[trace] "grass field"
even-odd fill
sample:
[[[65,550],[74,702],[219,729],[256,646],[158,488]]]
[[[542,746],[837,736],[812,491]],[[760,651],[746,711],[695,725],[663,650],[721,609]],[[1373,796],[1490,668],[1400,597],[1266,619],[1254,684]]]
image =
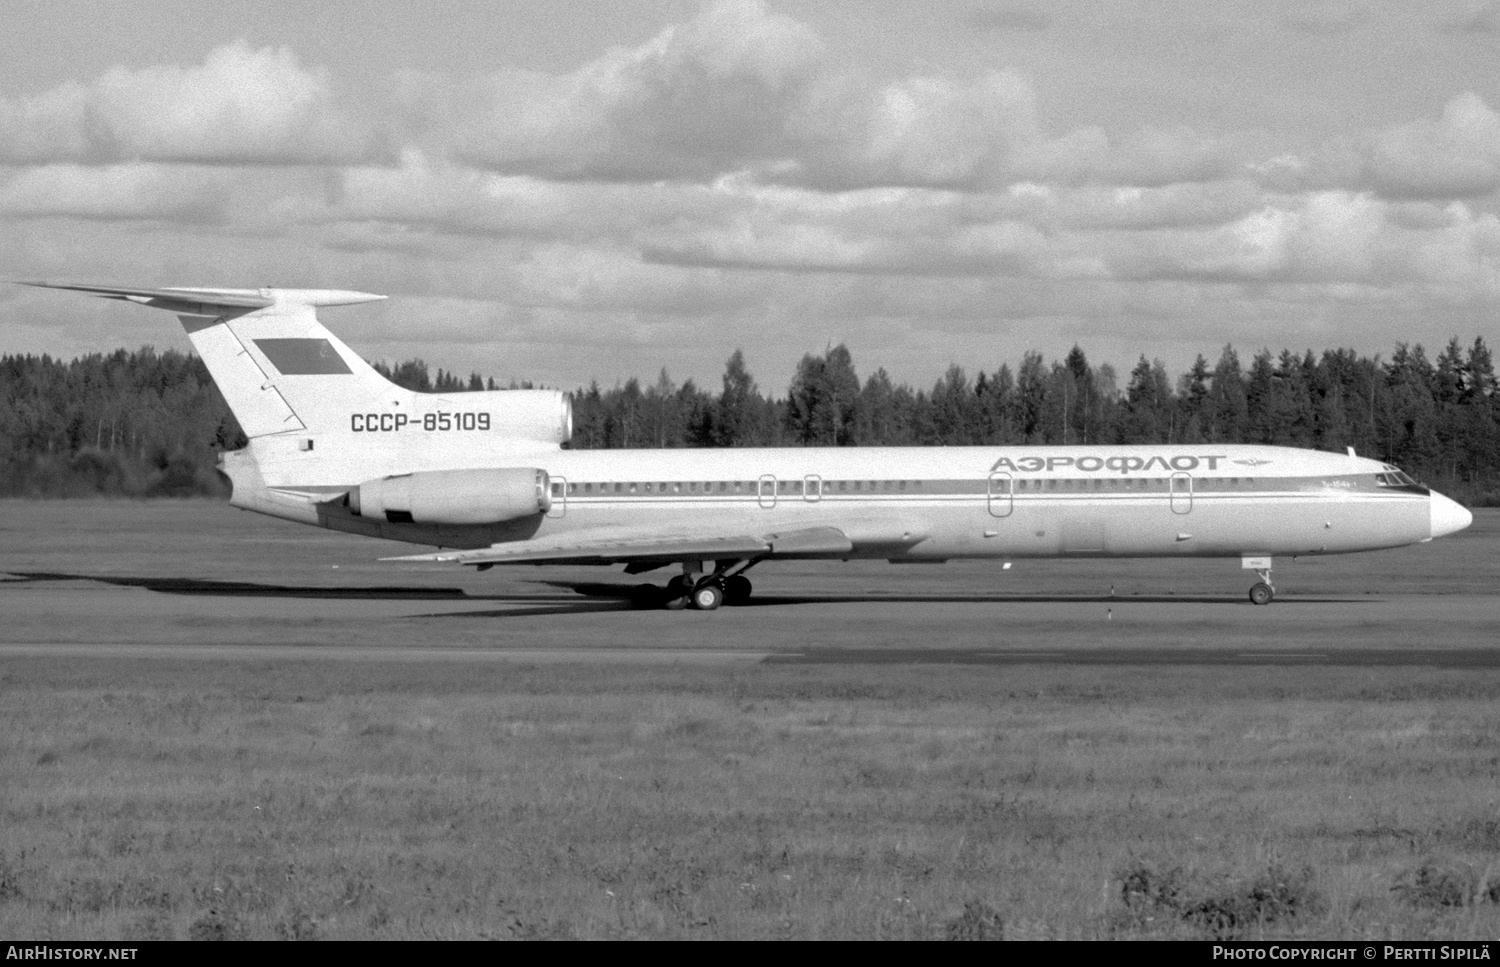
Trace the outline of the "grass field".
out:
[[[1070,938],[1161,937],[1494,938],[1500,931],[1500,672],[1415,668],[768,665],[749,661],[531,662],[56,656],[41,653],[0,663],[0,934],[30,938]],[[285,640],[334,643],[642,647],[699,639],[705,653],[804,641],[917,646],[998,628],[1016,648],[1097,640],[1094,594],[1116,585],[1118,622],[1138,621],[1141,640],[1196,616],[1179,638],[1212,643],[1217,629],[1315,626],[1319,644],[1492,644],[1500,613],[1494,582],[1500,515],[1485,515],[1457,539],[1387,554],[1296,563],[1278,574],[1287,599],[1262,610],[1242,604],[1244,579],[1231,564],[1045,563],[998,575],[990,569],[807,565],[756,573],[758,590],[788,602],[711,614],[568,610],[573,596],[536,584],[537,572],[384,571],[372,545],[237,514],[216,504],[4,503],[0,522],[0,642],[158,641],[192,647]],[[353,603],[288,595],[178,594],[73,579],[239,581],[310,590],[401,585],[408,597]],[[412,591],[449,587],[489,597],[464,621]],[[1316,597],[1375,592],[1398,595],[1382,604],[1314,605]],[[975,596],[961,603],[877,600],[913,590]],[[1444,624],[1446,593],[1464,594],[1466,620]],[[1164,595],[1165,588],[1209,601],[1132,603],[1129,597]],[[1353,624],[1320,616],[1363,612]]]

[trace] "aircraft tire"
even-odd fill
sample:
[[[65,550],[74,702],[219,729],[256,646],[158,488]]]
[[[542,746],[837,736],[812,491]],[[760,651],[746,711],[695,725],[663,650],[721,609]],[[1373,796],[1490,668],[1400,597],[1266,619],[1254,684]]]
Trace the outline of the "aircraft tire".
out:
[[[709,611],[716,610],[723,602],[725,598],[724,590],[715,582],[707,582],[694,588],[690,596],[693,607],[702,611]]]
[[[748,578],[735,574],[724,581],[725,604],[731,606],[742,605],[748,601],[752,592],[752,585]]]
[[[1274,590],[1267,584],[1262,582],[1253,585],[1249,592],[1249,599],[1252,604],[1259,606],[1269,604],[1274,597]]]

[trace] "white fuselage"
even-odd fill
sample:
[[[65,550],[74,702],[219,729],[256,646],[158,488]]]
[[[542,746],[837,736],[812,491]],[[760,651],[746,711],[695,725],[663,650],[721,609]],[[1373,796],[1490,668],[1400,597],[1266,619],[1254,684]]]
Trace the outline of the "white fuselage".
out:
[[[601,535],[686,532],[709,525],[716,532],[764,533],[830,526],[847,534],[852,549],[781,556],[938,560],[963,557],[1109,556],[1214,556],[1339,553],[1403,545],[1432,539],[1451,501],[1397,478],[1385,463],[1353,456],[1277,447],[1216,445],[1086,447],[811,448],[581,451],[530,446],[485,456],[467,453],[464,466],[535,466],[551,476],[552,508],[530,520],[462,527],[370,520],[333,510],[328,502],[314,515],[304,500],[276,499],[276,491],[308,492],[282,470],[281,486],[236,488],[237,506],[374,536],[448,547],[470,548],[584,532]],[[360,481],[352,479],[318,488],[331,495]]]

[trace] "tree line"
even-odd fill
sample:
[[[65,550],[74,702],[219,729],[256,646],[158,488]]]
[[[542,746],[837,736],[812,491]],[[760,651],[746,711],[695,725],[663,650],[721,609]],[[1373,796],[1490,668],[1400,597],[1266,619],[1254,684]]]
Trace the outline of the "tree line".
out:
[[[1347,448],[1394,464],[1471,504],[1500,505],[1500,405],[1492,354],[1480,337],[1466,346],[1455,338],[1432,360],[1421,345],[1400,344],[1388,361],[1347,350],[1259,352],[1245,366],[1231,345],[1211,364],[1201,354],[1187,372],[1173,377],[1159,360],[1140,359],[1123,382],[1110,364],[1092,365],[1080,347],[1049,363],[1039,352],[1026,352],[1018,365],[970,374],[954,363],[928,391],[895,382],[883,368],[861,380],[846,345],[802,357],[783,396],[763,393],[738,350],[728,359],[719,388],[675,383],[664,369],[649,386],[633,378],[606,391],[596,383],[573,392],[575,448],[1265,443],[1337,451]],[[0,356],[0,496],[160,496],[223,495],[228,486],[213,470],[216,451],[244,446],[243,434],[197,356],[148,348],[62,360],[30,355]],[[411,360],[375,369],[409,390],[450,393],[499,388],[474,372],[466,378]]]

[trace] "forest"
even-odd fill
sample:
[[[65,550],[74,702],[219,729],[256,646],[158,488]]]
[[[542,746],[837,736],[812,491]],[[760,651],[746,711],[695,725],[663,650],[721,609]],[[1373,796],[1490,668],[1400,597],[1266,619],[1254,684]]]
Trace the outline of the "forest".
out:
[[[1123,380],[1110,364],[1092,365],[1077,345],[1059,361],[1028,351],[1017,365],[970,373],[955,363],[927,390],[894,382],[883,368],[861,380],[845,345],[802,357],[783,395],[763,393],[738,350],[728,358],[720,387],[674,382],[665,369],[647,386],[634,378],[607,390],[595,384],[571,392],[575,421],[573,448],[1200,443],[1263,443],[1357,453],[1386,460],[1469,505],[1500,505],[1500,403],[1491,351],[1480,337],[1467,346],[1455,337],[1433,360],[1420,344],[1400,344],[1387,361],[1348,350],[1257,352],[1246,365],[1231,345],[1211,364],[1201,354],[1187,372],[1172,376],[1160,362],[1141,358]],[[197,356],[147,347],[61,361],[45,355],[0,356],[0,497],[226,496],[228,485],[214,468],[216,452],[246,443],[237,423]],[[476,372],[465,378],[413,360],[375,369],[410,390],[447,393],[499,388]]]

